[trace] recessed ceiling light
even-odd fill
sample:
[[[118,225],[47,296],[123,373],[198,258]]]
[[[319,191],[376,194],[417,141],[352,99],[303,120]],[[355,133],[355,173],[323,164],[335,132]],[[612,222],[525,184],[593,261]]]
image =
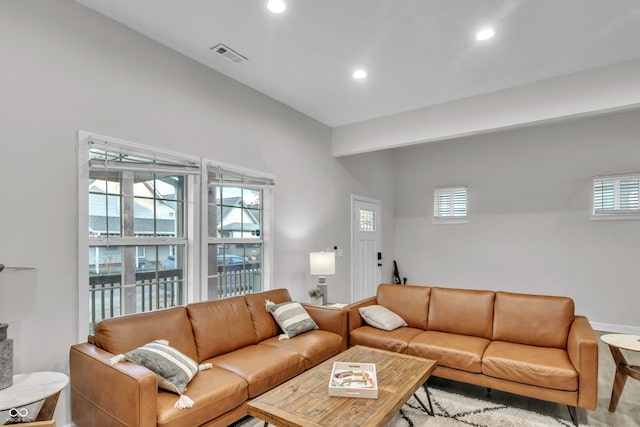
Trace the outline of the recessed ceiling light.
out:
[[[491,28],[486,28],[479,31],[476,35],[476,39],[480,41],[488,40],[488,39],[492,38],[495,34],[495,30]]]
[[[358,79],[359,80],[363,79],[367,77],[367,72],[364,70],[360,69],[355,71],[354,71],[353,75],[352,75],[354,79]]]
[[[278,14],[284,12],[286,9],[286,3],[282,0],[269,0],[267,3],[267,7],[272,13],[276,13]]]

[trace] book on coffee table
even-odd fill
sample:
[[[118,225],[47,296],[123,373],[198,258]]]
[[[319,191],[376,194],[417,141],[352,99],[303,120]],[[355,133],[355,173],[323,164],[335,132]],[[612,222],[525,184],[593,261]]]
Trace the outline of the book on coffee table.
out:
[[[334,362],[329,383],[328,392],[330,396],[366,398],[377,399],[378,395],[378,390],[375,364],[367,363],[343,362]]]

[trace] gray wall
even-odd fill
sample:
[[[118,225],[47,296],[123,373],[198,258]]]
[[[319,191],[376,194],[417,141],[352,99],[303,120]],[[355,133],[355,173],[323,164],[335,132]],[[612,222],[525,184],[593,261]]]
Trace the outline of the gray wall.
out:
[[[12,266],[30,266],[38,268],[37,300],[21,302],[36,307],[34,317],[10,324],[9,335],[15,339],[15,373],[52,369],[68,373],[68,347],[77,341],[77,178],[76,143],[79,129],[272,173],[276,175],[274,255],[275,287],[287,287],[295,299],[308,300],[307,291],[315,286],[316,279],[308,274],[308,253],[337,245],[345,250],[345,257],[337,259],[337,274],[327,279],[333,299],[345,302],[349,294],[350,272],[350,193],[383,199],[383,205],[393,206],[390,184],[383,192],[367,178],[368,170],[357,170],[354,176],[330,154],[330,128],[198,64],[69,0],[9,0],[0,2],[0,147],[1,210],[0,215],[0,262]],[[55,416],[60,426],[71,422],[68,390],[63,393]],[[384,164],[390,153],[378,153],[367,158],[377,164]],[[393,220],[389,213],[382,227],[392,234]]]
[[[636,307],[640,297],[640,220],[612,221],[590,221],[592,205],[592,177],[597,175],[640,171],[640,112],[636,111],[447,141],[442,143],[395,149],[395,253],[410,283],[429,285],[563,295],[575,298],[577,313],[587,314],[591,321],[615,328],[631,326],[640,331],[640,310]],[[434,187],[468,185],[468,204],[469,220],[467,224],[432,224]]]

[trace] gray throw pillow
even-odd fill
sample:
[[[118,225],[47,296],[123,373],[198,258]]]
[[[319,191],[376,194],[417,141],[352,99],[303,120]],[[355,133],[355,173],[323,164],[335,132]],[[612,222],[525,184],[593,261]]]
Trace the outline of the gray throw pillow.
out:
[[[180,397],[174,406],[178,409],[184,409],[192,407],[194,403],[191,399],[184,395],[188,384],[193,378],[199,370],[208,369],[212,367],[210,363],[200,365],[195,361],[178,350],[170,346],[166,340],[156,340],[123,354],[115,356],[111,358],[111,365],[123,361],[130,361],[138,364],[144,366],[155,373],[158,379],[158,384],[160,388],[177,393]]]
[[[379,305],[368,306],[359,308],[359,312],[366,323],[376,328],[390,331],[404,326],[408,326],[402,317],[383,306]]]
[[[302,305],[296,302],[288,302],[276,304],[266,299],[266,308],[272,315],[284,333],[279,336],[279,340],[288,339],[314,329],[320,329],[317,325],[302,306]]]

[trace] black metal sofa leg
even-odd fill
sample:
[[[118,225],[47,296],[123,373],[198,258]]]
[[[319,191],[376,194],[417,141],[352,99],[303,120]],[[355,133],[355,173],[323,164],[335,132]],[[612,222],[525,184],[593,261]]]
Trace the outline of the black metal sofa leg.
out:
[[[574,426],[578,427],[579,425],[577,418],[577,414],[576,407],[574,406],[567,405],[571,419],[574,425]]]

